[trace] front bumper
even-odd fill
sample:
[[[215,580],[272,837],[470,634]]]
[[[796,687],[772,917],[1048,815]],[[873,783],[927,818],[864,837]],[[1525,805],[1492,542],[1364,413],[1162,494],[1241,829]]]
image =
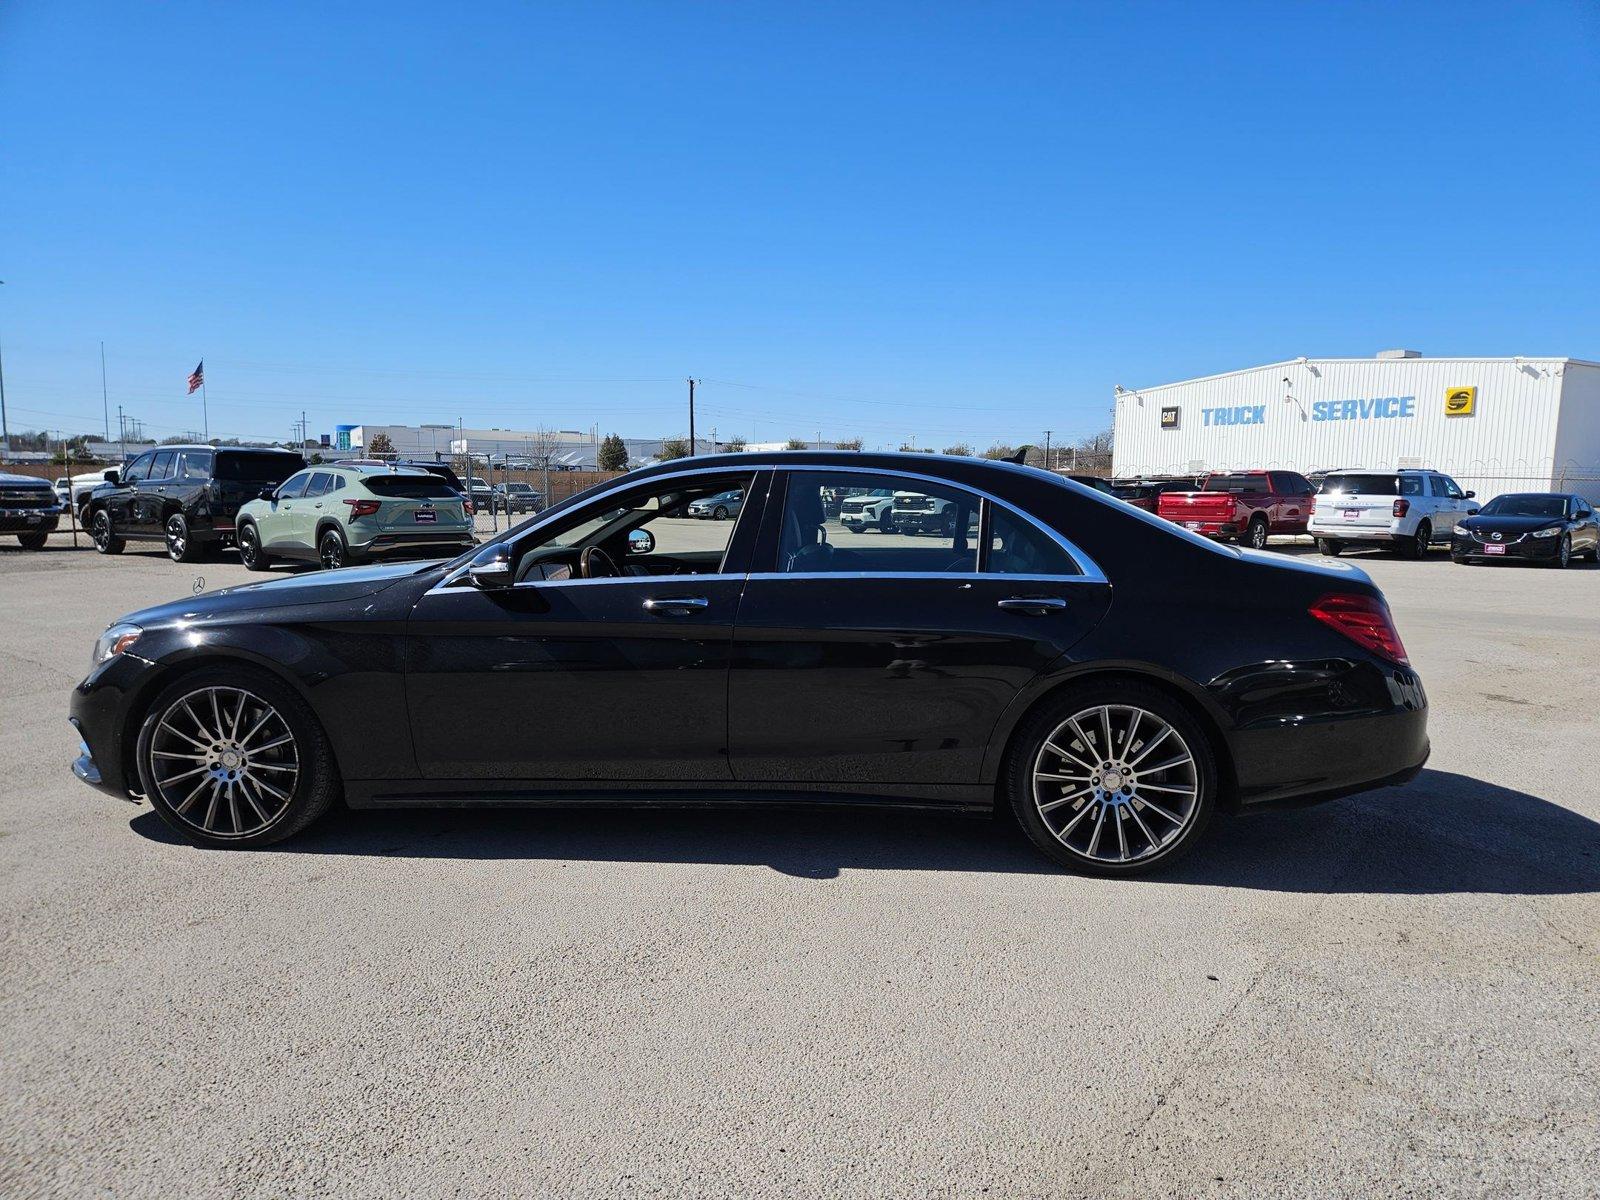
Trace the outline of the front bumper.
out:
[[[131,758],[131,747],[125,743],[123,724],[128,705],[142,686],[150,682],[154,664],[130,654],[121,654],[95,667],[73,691],[69,709],[69,720],[80,738],[80,753],[72,765],[73,774],[89,786],[121,799],[129,799],[138,781],[129,777],[126,765]],[[126,736],[137,737],[136,729]]]
[[[1490,562],[1508,560],[1542,562],[1554,561],[1559,557],[1560,536],[1537,538],[1527,535],[1497,543],[1480,541],[1470,535],[1453,535],[1451,547],[1452,557],[1457,559]],[[1498,551],[1490,550],[1495,546],[1500,547]]]
[[[47,507],[0,508],[0,534],[25,533],[54,531],[58,527],[60,517],[67,510],[59,504]]]
[[[946,518],[936,513],[902,512],[896,511],[892,516],[892,524],[897,531],[938,532],[942,531],[946,523]]]

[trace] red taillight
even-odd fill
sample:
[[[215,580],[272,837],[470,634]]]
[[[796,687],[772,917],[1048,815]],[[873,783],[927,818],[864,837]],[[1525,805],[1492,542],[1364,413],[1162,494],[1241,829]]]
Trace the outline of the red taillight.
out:
[[[1402,518],[1406,516],[1409,510],[1409,501],[1405,499],[1398,499],[1393,502],[1392,510],[1393,516],[1397,518]]]
[[[1328,594],[1316,601],[1308,611],[1313,616],[1357,644],[1398,665],[1409,665],[1408,657],[1388,609],[1381,599],[1361,594]]]
[[[377,513],[381,506],[379,501],[368,499],[348,499],[344,501],[350,508],[350,519],[356,519]]]
[[[474,509],[471,500],[463,497],[463,508],[465,516],[474,516]]]

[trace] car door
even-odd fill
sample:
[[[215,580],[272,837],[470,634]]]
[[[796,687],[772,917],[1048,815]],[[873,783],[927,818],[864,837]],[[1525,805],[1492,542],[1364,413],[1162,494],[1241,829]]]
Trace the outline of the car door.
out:
[[[136,483],[130,507],[129,521],[125,530],[130,534],[142,537],[159,535],[164,527],[167,493],[172,482],[177,453],[171,450],[159,450],[154,452],[147,476]]]
[[[270,512],[257,521],[262,549],[275,553],[304,556],[309,549],[300,538],[299,522],[301,506],[305,505],[304,494],[312,475],[311,471],[301,471],[293,475],[277,488],[272,499]]]
[[[117,483],[110,486],[98,499],[110,516],[113,525],[120,533],[132,529],[134,519],[134,505],[140,486],[148,475],[155,452],[145,452],[120,470]]]
[[[213,450],[186,450],[180,454],[175,477],[175,490],[170,497],[189,520],[192,528],[212,528],[217,516],[214,506],[210,504],[210,484],[212,476]]]
[[[318,522],[326,515],[330,515],[329,504],[336,503],[328,498],[335,485],[335,475],[328,471],[317,471],[312,473],[303,495],[296,501],[295,524],[295,537],[297,545],[312,548],[316,547]]]
[[[531,783],[625,781],[728,782],[727,685],[733,623],[759,509],[735,522],[707,523],[686,518],[687,501],[729,483],[729,473],[685,471],[630,489],[618,489],[484,549],[490,555],[503,546],[521,579],[512,586],[482,591],[461,571],[421,597],[408,622],[406,688],[418,768],[425,778],[522,780]],[[579,550],[589,545],[608,548],[621,575],[577,578],[571,566]],[[625,553],[629,526],[638,525],[633,554]]]
[[[1052,533],[1001,503],[936,480],[900,473],[821,468],[782,475],[765,505],[764,533],[736,621],[729,691],[729,741],[737,780],[800,789],[809,784],[976,784],[995,723],[1020,690],[1094,627],[1106,610],[1110,591],[1096,568]],[[864,487],[927,499],[957,512],[954,532],[917,536],[849,528],[824,511],[825,490]]]

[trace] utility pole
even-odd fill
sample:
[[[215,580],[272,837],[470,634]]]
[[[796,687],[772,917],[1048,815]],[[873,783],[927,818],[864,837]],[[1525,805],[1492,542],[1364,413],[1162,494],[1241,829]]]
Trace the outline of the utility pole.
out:
[[[109,442],[109,415],[106,364],[104,344],[103,339],[100,344],[100,352],[102,372],[103,414],[106,441]]]
[[[1052,431],[1047,429],[1045,431],[1045,470],[1050,470],[1052,466],[1051,461],[1051,441]]]
[[[119,440],[120,458],[124,463],[127,457],[126,452],[126,425],[122,406],[119,405]]]
[[[697,381],[693,377],[687,380],[688,386],[689,420],[689,453],[692,457],[696,453],[695,432],[695,393]]]
[[[0,453],[9,453],[11,445],[9,437],[9,429],[6,415],[3,372],[3,355],[0,355],[0,440]],[[5,281],[0,281],[1,285]]]

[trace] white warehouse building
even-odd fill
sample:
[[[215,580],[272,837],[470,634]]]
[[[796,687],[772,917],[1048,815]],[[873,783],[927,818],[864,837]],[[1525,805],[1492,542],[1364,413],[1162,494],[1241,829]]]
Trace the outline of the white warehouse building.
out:
[[[1283,469],[1305,473],[1341,469],[1433,468],[1445,472],[1483,499],[1511,491],[1572,491],[1600,504],[1600,364],[1571,358],[1426,358],[1413,351],[1387,351],[1372,359],[1298,359],[1170,384],[1115,392],[1113,476],[1190,475],[1214,470]]]

